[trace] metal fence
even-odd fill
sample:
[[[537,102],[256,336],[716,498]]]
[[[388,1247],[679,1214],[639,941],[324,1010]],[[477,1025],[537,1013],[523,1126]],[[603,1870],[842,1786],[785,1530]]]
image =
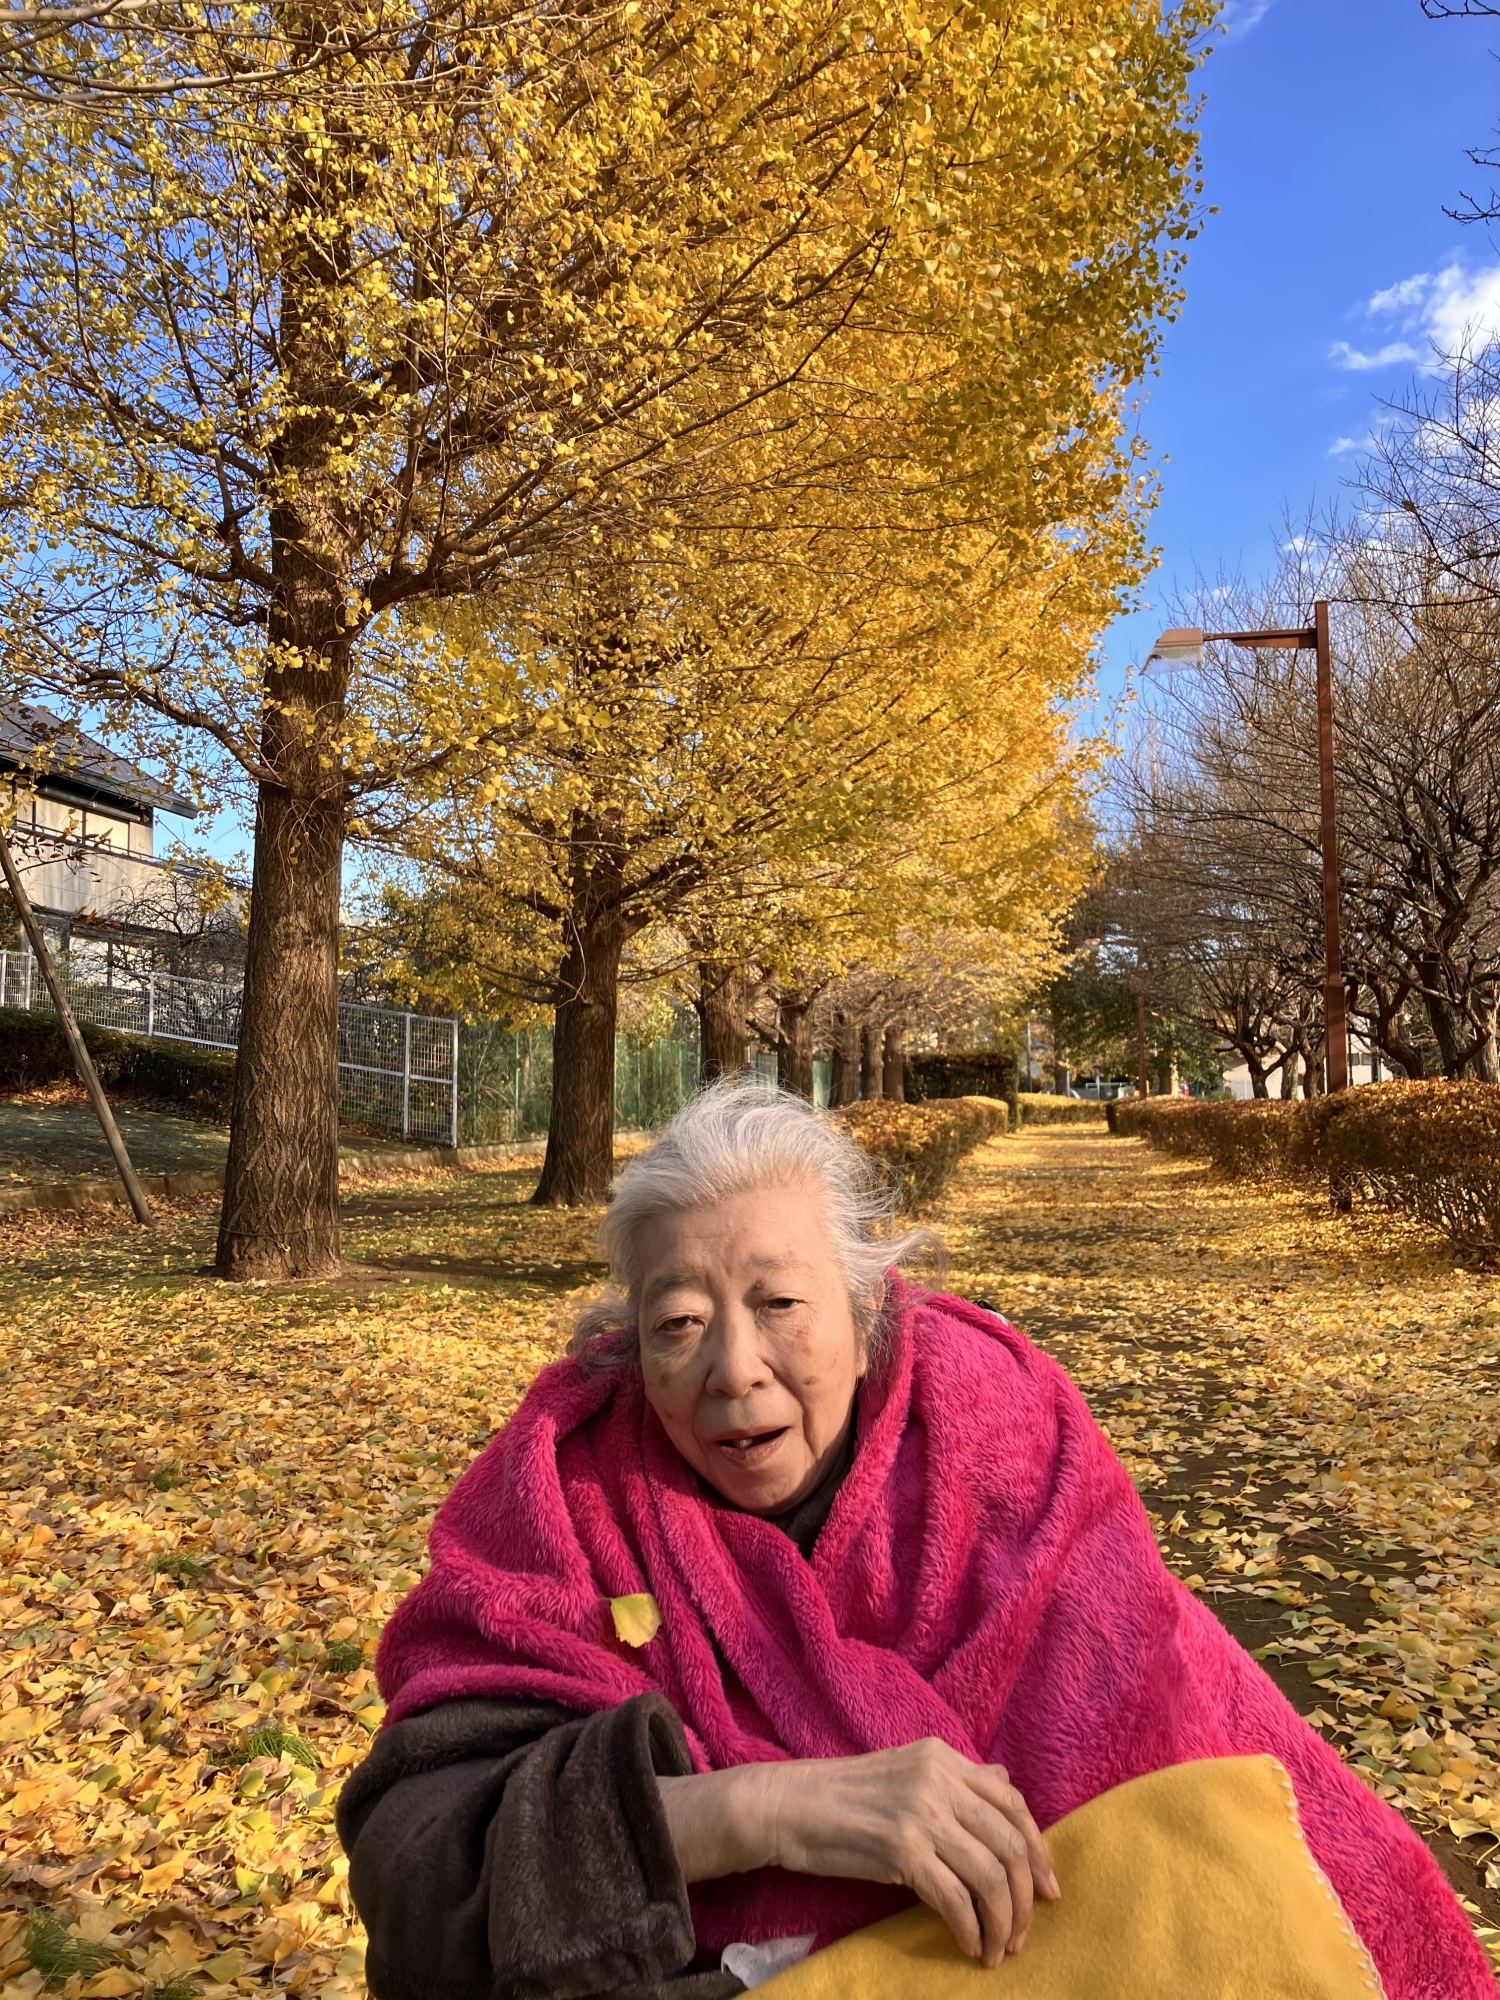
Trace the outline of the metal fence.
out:
[[[545,1026],[517,1032],[501,1023],[458,1021],[345,1002],[338,1006],[340,1113],[345,1123],[426,1143],[456,1145],[545,1137],[549,1122],[552,1084],[552,1030]],[[115,1031],[230,1052],[238,1046],[241,988],[154,970],[117,945],[79,939],[56,962],[77,1017]],[[676,1038],[647,1041],[620,1033],[615,1042],[615,1129],[655,1129],[666,1123],[698,1087],[698,1042]],[[0,951],[0,1006],[52,1014],[51,997],[29,951]],[[775,1054],[762,1049],[749,1066],[765,1081],[776,1081]]]
[[[351,1124],[426,1143],[459,1144],[459,1024],[452,1020],[341,1002],[338,1009],[340,1113]],[[118,947],[79,942],[56,962],[69,1001],[80,1021],[125,1033],[231,1052],[238,1045],[242,993],[238,987],[136,966]],[[0,951],[0,1004],[25,1011],[53,1013],[51,997],[29,951]]]
[[[544,1025],[520,1031],[492,1022],[466,1022],[460,1034],[460,1130],[465,1144],[514,1141],[545,1136],[549,1122],[553,1066],[553,1031]],[[653,1129],[665,1123],[696,1089],[700,1072],[697,1041],[670,1039],[643,1041],[620,1033],[615,1040],[615,1129]]]
[[[520,1031],[491,1022],[465,1022],[460,1033],[460,1130],[464,1144],[506,1142],[546,1136],[549,1121],[553,1062],[553,1031],[544,1025]],[[615,1037],[614,1120],[616,1130],[652,1130],[663,1126],[696,1091],[699,1080],[699,1047],[696,1039],[674,1038],[646,1040],[620,1033]],[[775,1053],[762,1050],[750,1058],[749,1067],[763,1080],[775,1083],[777,1071]]]

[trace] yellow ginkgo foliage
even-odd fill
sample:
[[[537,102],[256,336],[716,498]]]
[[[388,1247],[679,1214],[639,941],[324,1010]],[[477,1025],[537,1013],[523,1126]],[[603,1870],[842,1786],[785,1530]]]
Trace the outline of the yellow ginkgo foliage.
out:
[[[337,1263],[335,980],[343,845],[352,813],[461,756],[526,750],[536,715],[467,654],[440,611],[476,593],[564,591],[598,547],[813,527],[829,494],[882,495],[897,533],[912,509],[1024,543],[1059,515],[1061,486],[1109,513],[1129,467],[1100,468],[1098,442],[1118,429],[1118,389],[1148,366],[1194,210],[1188,82],[1208,8],[1192,0],[1164,20],[1154,0],[614,0],[606,4],[212,0],[76,20],[50,39],[0,114],[0,440],[6,521],[1,609],[8,685],[99,708],[149,747],[255,788],[256,857],[240,1060],[218,1263],[234,1275],[314,1274]]]

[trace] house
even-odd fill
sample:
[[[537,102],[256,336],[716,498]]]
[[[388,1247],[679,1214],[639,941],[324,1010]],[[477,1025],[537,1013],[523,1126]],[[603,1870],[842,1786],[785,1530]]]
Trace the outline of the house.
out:
[[[74,726],[35,706],[12,702],[0,708],[0,787],[17,806],[10,839],[31,900],[45,928],[69,948],[75,927],[84,934],[140,940],[179,928],[161,917],[181,900],[182,878],[195,874],[156,856],[156,814],[191,819],[197,808]]]

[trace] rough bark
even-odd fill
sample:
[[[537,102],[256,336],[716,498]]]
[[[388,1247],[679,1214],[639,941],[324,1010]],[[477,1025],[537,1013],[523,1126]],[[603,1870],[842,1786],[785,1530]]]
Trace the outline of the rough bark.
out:
[[[888,1101],[905,1102],[905,1027],[892,1023],[885,1031],[882,1058],[882,1094]]]
[[[784,1090],[800,1096],[811,1102],[814,1094],[812,1014],[815,995],[783,989],[779,999],[777,1032],[778,1085]]]
[[[740,963],[706,959],[699,964],[699,985],[695,1004],[700,1026],[700,1082],[704,1087],[724,1076],[738,1075],[746,1070],[746,991],[744,966]]]
[[[609,899],[574,921],[559,983],[560,996],[554,1014],[553,1085],[546,1152],[534,1204],[562,1208],[606,1201],[613,1173],[614,1061],[620,959],[628,932],[618,903]]]
[[[247,960],[224,1195],[218,1239],[218,1270],[234,1279],[318,1276],[337,1270],[340,1256],[338,1160],[337,963],[344,811],[339,801],[298,801],[284,792],[263,786],[258,807]]]
[[[867,1019],[863,1024],[861,1034],[861,1096],[866,1099],[878,1099],[883,1095],[885,1026],[883,1022]]]
[[[1321,1040],[1303,1050],[1303,1089],[1305,1098],[1311,1100],[1325,1094],[1324,1050]]]
[[[349,393],[341,287],[349,259],[348,240],[319,227],[321,217],[338,211],[338,160],[311,150],[290,175],[287,199],[301,247],[283,271],[278,333],[286,422],[273,451],[280,485],[269,513],[270,565],[275,587],[268,619],[262,761],[275,778],[259,788],[245,983],[216,1267],[226,1277],[271,1279],[326,1275],[339,1267],[337,961],[342,849],[348,819],[339,748],[351,665],[346,623],[356,531],[349,518],[338,413]]]
[[[830,1104],[836,1108],[858,1102],[860,1083],[860,1029],[858,1019],[841,1011],[835,1014],[830,1093]]]

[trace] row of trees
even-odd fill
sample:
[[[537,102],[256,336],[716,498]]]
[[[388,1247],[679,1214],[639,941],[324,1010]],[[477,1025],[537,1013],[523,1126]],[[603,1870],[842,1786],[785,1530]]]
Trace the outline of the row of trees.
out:
[[[1400,412],[1365,472],[1357,510],[1289,540],[1283,569],[1263,591],[1218,587],[1186,610],[1206,628],[1306,623],[1315,598],[1334,602],[1336,757],[1345,975],[1352,1021],[1395,1075],[1500,1078],[1500,497],[1496,428],[1500,399],[1500,350],[1489,344],[1455,359],[1439,392]],[[1095,907],[1096,962],[1121,990],[1142,981],[1155,1013],[1210,1036],[1247,1065],[1255,1094],[1320,1089],[1324,1052],[1316,714],[1310,656],[1219,648],[1151,696],[1119,787],[1120,839]]]
[[[1195,208],[1188,86],[1208,8],[896,0],[590,0],[565,7],[482,0],[208,2],[12,14],[0,75],[0,615],[6,688],[95,714],[183,781],[254,795],[255,847],[243,1027],[218,1264],[231,1276],[317,1274],[338,1261],[335,1002],[346,841],[384,858],[427,932],[494,941],[510,985],[555,1008],[561,1094],[543,1196],[592,1198],[608,1165],[610,1035],[621,968],[672,933],[704,969],[703,1004],[754,960],[796,994],[882,940],[1045,916],[1074,880],[1080,762],[1067,728],[1097,630],[1141,571],[1147,484],[1124,425],[1124,391],[1150,364]]]

